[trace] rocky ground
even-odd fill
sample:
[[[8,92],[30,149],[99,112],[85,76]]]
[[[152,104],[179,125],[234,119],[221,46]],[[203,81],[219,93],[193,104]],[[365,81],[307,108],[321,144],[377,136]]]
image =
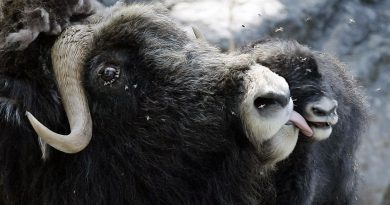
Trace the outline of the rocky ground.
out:
[[[385,205],[390,204],[390,102],[390,42],[390,0],[310,0],[304,1],[282,0],[161,0],[170,10],[172,15],[188,29],[192,26],[198,27],[210,42],[225,50],[244,45],[251,41],[260,39],[269,36],[283,38],[294,39],[315,49],[335,55],[349,66],[367,94],[367,100],[371,113],[371,123],[359,149],[358,158],[362,181],[360,189],[361,195],[360,204]],[[107,4],[111,4],[115,0],[101,0]]]

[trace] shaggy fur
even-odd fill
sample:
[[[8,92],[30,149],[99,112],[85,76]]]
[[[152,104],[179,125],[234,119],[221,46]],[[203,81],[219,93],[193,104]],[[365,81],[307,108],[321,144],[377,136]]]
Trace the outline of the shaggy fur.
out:
[[[2,25],[0,29],[0,50],[6,50],[10,51],[15,50],[23,50],[29,46],[38,36],[41,33],[52,35],[57,35],[64,29],[78,19],[89,15],[93,13],[95,8],[100,5],[94,0],[48,0],[44,1],[36,0],[5,0],[0,3],[0,25]]]
[[[27,109],[55,132],[68,133],[67,121],[59,100],[51,69],[50,50],[53,38],[42,34],[23,51],[1,50],[0,75],[0,140],[0,199],[2,204],[11,205],[56,205],[150,204],[248,204],[269,202],[274,195],[268,176],[269,167],[261,161],[258,150],[250,143],[242,130],[238,107],[243,91],[241,85],[243,74],[252,65],[253,61],[222,55],[216,49],[191,40],[159,9],[154,10],[150,7],[134,6],[132,18],[116,18],[96,37],[97,41],[86,65],[84,84],[87,90],[93,120],[94,130],[92,141],[86,149],[75,155],[65,154],[52,149],[47,161],[42,161],[37,137],[23,114]],[[107,84],[98,72],[105,66],[113,66],[121,70],[119,78],[114,82]]]
[[[338,100],[338,108],[339,122],[333,127],[333,131],[330,137],[323,141],[312,143],[306,136],[301,135],[293,153],[285,160],[276,165],[277,171],[273,174],[277,191],[277,204],[354,204],[357,198],[356,191],[358,175],[355,158],[355,152],[366,127],[366,112],[363,98],[356,83],[351,79],[351,75],[341,63],[325,54],[311,51],[306,47],[292,41],[275,40],[267,40],[254,44],[248,52],[252,53],[260,64],[268,67],[273,71],[286,78],[290,86],[291,93],[296,107],[294,109],[303,114],[303,111],[308,103],[319,100],[323,95]]]
[[[10,11],[22,10],[21,19],[29,19],[30,11],[39,11],[37,23],[28,22],[18,27],[19,18],[12,19],[12,12],[4,12],[1,26],[0,75],[0,203],[7,205],[47,205],[160,204],[273,204],[277,193],[280,203],[318,202],[330,197],[319,193],[327,193],[323,189],[331,190],[340,195],[339,200],[353,192],[354,173],[351,169],[356,147],[356,139],[361,131],[361,120],[352,125],[353,119],[348,110],[355,115],[362,114],[361,102],[353,84],[342,70],[338,63],[321,54],[314,55],[324,82],[330,82],[333,87],[327,88],[342,105],[339,123],[330,139],[320,143],[312,144],[302,141],[291,157],[279,165],[276,176],[270,175],[270,168],[262,159],[262,154],[249,142],[241,125],[238,106],[245,91],[242,87],[243,75],[255,62],[253,53],[227,57],[204,43],[189,39],[159,8],[134,6],[131,18],[114,18],[99,34],[86,64],[83,82],[87,91],[94,125],[92,141],[86,149],[74,155],[65,154],[52,149],[47,161],[42,160],[37,137],[24,115],[27,109],[52,130],[61,133],[69,133],[66,116],[61,105],[51,68],[50,49],[55,39],[56,32],[50,32],[55,26],[48,28],[46,23],[54,21],[62,27],[74,19],[79,20],[84,16],[62,11],[73,11],[81,1],[63,1],[71,4],[60,8],[52,4],[25,4],[21,1],[4,1]],[[101,69],[107,66],[114,67],[119,70],[119,77],[109,84],[102,78]],[[8,38],[12,34],[23,36],[23,29],[31,31],[32,37],[21,41]],[[302,78],[291,77],[290,82],[293,86],[307,82]],[[332,180],[328,184],[316,177]],[[300,100],[309,96],[295,96]],[[51,9],[62,8],[53,13]]]

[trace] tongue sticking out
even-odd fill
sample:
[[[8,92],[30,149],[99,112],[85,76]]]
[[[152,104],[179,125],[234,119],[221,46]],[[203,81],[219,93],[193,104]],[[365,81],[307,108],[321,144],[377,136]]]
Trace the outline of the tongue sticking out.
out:
[[[293,110],[291,114],[289,119],[295,126],[299,128],[302,133],[307,136],[310,137],[313,135],[313,131],[312,130],[309,126],[306,121],[300,114]]]

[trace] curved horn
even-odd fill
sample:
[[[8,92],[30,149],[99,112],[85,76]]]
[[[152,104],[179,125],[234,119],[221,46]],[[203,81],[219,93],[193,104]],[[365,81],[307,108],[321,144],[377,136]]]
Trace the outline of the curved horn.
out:
[[[70,135],[64,135],[58,134],[52,131],[39,122],[31,113],[27,112],[26,114],[31,124],[38,136],[51,146],[60,151],[67,153],[76,153],[84,149],[90,142],[92,134],[92,121],[85,92],[81,84],[84,64],[93,42],[93,34],[94,30],[91,26],[80,25],[69,27],[58,39],[52,49],[52,60],[54,73],[58,84],[58,88],[60,93],[66,114],[68,118],[71,131]]]

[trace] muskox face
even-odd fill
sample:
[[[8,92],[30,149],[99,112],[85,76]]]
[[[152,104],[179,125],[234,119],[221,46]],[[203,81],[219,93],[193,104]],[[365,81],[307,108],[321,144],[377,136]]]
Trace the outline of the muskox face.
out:
[[[285,80],[265,67],[255,63],[248,54],[232,56],[224,54],[198,40],[189,38],[161,10],[148,6],[133,5],[116,10],[114,14],[103,17],[96,23],[71,27],[60,36],[52,50],[53,66],[71,129],[71,134],[65,136],[49,131],[30,114],[28,116],[34,128],[40,137],[53,147],[63,152],[74,153],[84,149],[92,138],[92,143],[89,149],[110,149],[110,147],[123,147],[123,152],[139,151],[134,154],[144,152],[150,155],[160,156],[166,160],[186,152],[189,156],[202,156],[202,160],[211,153],[225,153],[240,149],[248,144],[256,150],[267,163],[272,164],[286,157],[293,149],[297,141],[298,129],[290,121],[308,132],[311,130],[301,116],[294,111],[289,89]]]
[[[268,67],[273,71],[284,77],[289,84],[292,97],[294,101],[295,109],[304,116],[313,131],[313,140],[322,140],[328,138],[332,131],[332,126],[336,124],[338,120],[337,110],[337,101],[333,98],[335,97],[331,87],[325,81],[318,67],[315,55],[308,48],[301,45],[296,42],[277,40],[271,40],[257,43],[253,46],[255,54],[257,58],[257,62]]]

